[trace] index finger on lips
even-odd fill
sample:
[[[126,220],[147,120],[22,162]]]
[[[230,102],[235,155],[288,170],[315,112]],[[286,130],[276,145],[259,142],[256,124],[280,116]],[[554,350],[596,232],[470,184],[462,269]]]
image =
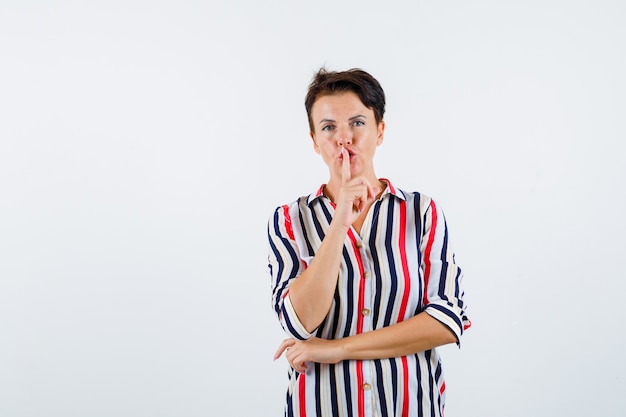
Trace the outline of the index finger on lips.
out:
[[[349,153],[347,152],[343,146],[342,146],[341,150],[342,158],[342,180],[343,184],[347,183],[351,178],[350,167]]]

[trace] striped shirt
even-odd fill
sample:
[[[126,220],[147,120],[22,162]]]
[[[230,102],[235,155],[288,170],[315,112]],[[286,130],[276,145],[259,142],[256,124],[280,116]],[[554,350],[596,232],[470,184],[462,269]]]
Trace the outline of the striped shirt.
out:
[[[309,333],[298,319],[289,297],[289,286],[309,265],[320,246],[333,217],[334,205],[323,193],[323,185],[317,192],[276,209],[268,224],[269,246],[269,271],[271,278],[273,307],[283,328],[291,337],[304,340],[312,336],[329,339],[341,338],[377,329],[403,321],[424,311],[448,327],[456,336],[458,342],[464,330],[470,326],[465,310],[461,285],[462,275],[449,244],[447,227],[443,214],[431,198],[416,192],[408,193],[396,188],[386,179],[382,179],[387,185],[380,198],[374,202],[368,212],[360,233],[351,227],[346,236],[334,299],[326,317],[316,330]],[[285,416],[316,417],[343,416],[365,417],[410,416],[443,416],[445,383],[437,350],[433,349],[402,357],[371,360],[348,360],[333,364],[310,363],[304,374],[290,369],[285,411]]]

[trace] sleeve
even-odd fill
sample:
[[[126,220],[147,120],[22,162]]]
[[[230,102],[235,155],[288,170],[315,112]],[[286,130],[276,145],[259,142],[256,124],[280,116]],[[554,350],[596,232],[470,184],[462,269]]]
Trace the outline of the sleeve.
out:
[[[268,267],[272,289],[272,305],[282,327],[291,337],[302,340],[309,339],[313,335],[307,331],[298,318],[289,298],[289,286],[306,268],[306,263],[302,261],[293,231],[291,220],[290,206],[285,205],[276,209],[268,224],[268,234],[269,246]]]
[[[424,283],[425,287],[423,303],[425,307],[425,312],[448,327],[455,334],[459,347],[461,334],[472,325],[466,314],[466,307],[462,285],[463,274],[461,268],[456,264],[454,253],[449,244],[448,231],[444,215],[432,199],[425,213],[423,241],[423,256],[422,260],[424,273]]]

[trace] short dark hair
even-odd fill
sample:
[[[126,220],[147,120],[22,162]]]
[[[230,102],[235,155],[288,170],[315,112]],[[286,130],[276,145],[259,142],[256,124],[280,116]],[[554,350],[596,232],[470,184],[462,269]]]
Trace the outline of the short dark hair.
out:
[[[374,112],[376,123],[380,123],[383,119],[385,108],[385,94],[379,82],[367,72],[357,68],[339,72],[333,71],[328,71],[322,67],[314,76],[309,86],[305,101],[305,106],[311,132],[315,131],[311,113],[315,101],[321,96],[351,91],[357,94],[363,104]]]

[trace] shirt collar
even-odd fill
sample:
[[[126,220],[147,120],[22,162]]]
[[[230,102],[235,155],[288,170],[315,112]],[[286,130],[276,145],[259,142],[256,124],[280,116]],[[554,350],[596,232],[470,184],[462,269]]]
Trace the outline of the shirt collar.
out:
[[[385,178],[379,178],[379,180],[387,184],[387,186],[381,195],[381,199],[385,197],[386,194],[390,194],[402,200],[406,200],[406,199],[403,193],[392,185],[391,181]],[[315,193],[310,194],[307,199],[307,205],[311,205],[312,202],[320,198],[325,197],[323,191],[326,184],[322,184]]]

